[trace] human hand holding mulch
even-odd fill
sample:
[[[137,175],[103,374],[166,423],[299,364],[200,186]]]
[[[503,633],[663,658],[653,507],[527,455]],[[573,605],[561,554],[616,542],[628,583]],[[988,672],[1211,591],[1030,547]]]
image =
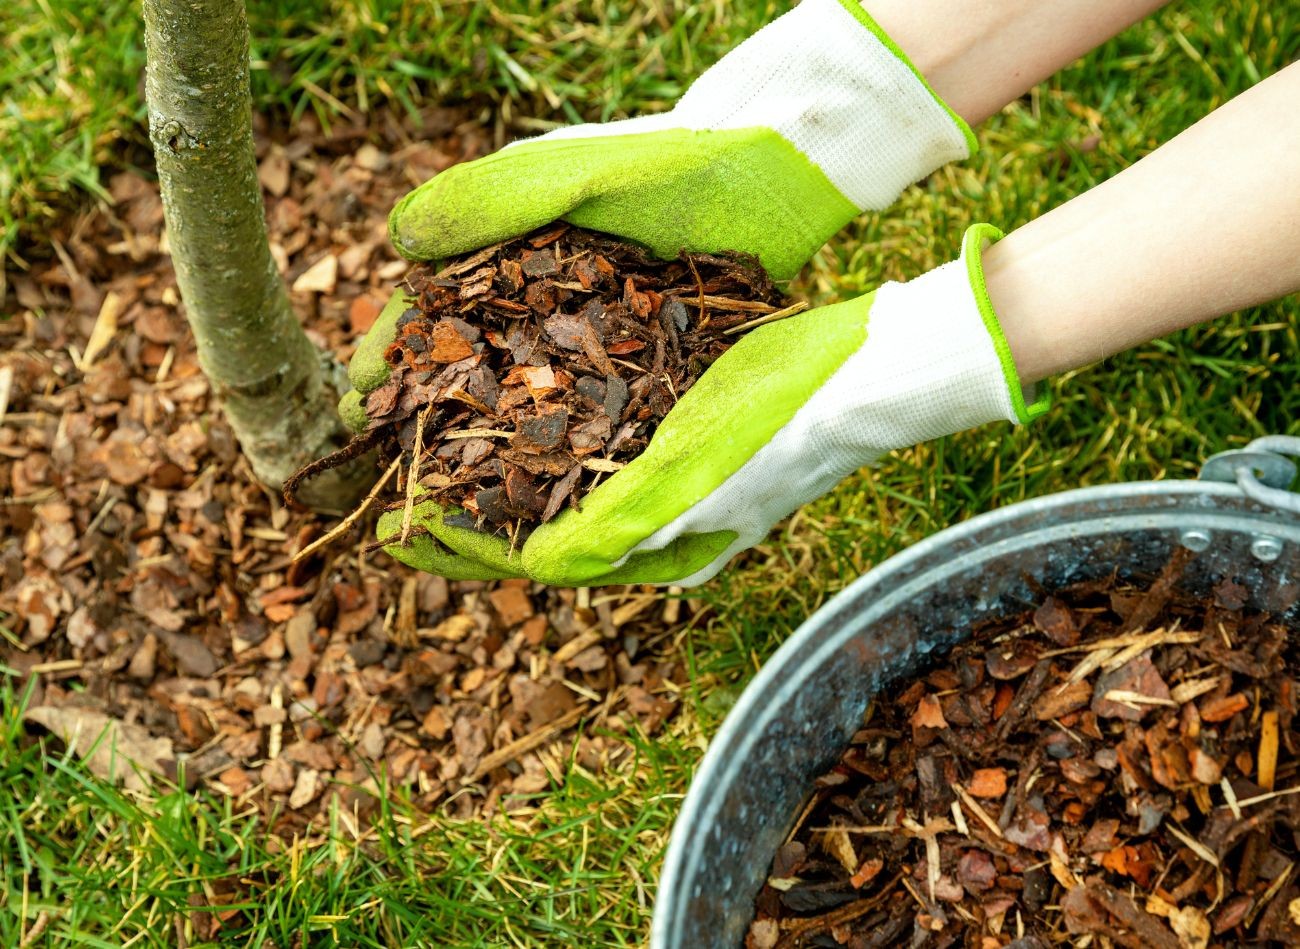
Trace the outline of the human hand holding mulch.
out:
[[[558,585],[701,582],[714,575],[734,554],[758,542],[777,521],[887,450],[995,418],[1028,417],[995,320],[959,267],[913,291],[897,288],[760,327],[723,355],[690,392],[674,387],[660,407],[673,407],[640,456],[613,472],[586,498],[522,538],[470,498],[471,528],[444,517],[445,507],[424,502],[413,540],[411,512],[380,525],[381,540],[398,534],[392,553],[431,570],[480,579],[524,575]],[[753,254],[775,279],[790,278],[825,241],[861,210],[886,208],[905,186],[974,148],[971,130],[936,95],[895,44],[852,1],[810,0],[748,40],[700,77],[674,109],[660,115],[562,129],[441,173],[399,202],[389,222],[394,245],[412,259],[469,262],[461,256],[549,225],[555,218],[623,238],[665,260],[683,254]],[[349,371],[356,390],[341,405],[345,417],[364,427],[361,401],[387,381],[387,353],[406,303],[398,299],[361,345]],[[543,322],[560,316],[560,335],[605,329],[585,311],[591,290],[566,288],[562,307],[540,294],[521,302],[542,321],[548,344],[565,348]],[[491,307],[459,311],[465,342],[492,329]],[[718,323],[705,306],[690,308],[679,333],[690,340]],[[525,485],[517,473],[514,499],[503,468],[499,474],[517,522],[520,505],[547,508],[551,498],[522,500]],[[661,290],[623,274],[613,274],[632,297]],[[542,427],[542,396],[527,424]],[[608,386],[621,369],[591,377]],[[868,313],[880,328],[866,344]],[[587,463],[622,462],[593,452]],[[712,360],[720,347],[686,357]],[[657,301],[646,316],[660,319]]]
[[[989,227],[971,228],[962,258],[920,279],[807,313],[784,307],[760,270],[727,257],[696,255],[674,263],[654,263],[633,246],[562,226],[456,261],[436,273],[419,270],[360,347],[350,370],[359,393],[344,401],[344,413],[374,438],[389,430],[411,455],[406,502],[380,520],[379,535],[392,555],[419,568],[464,580],[524,576],[556,585],[703,582],[736,554],[758,542],[777,521],[889,450],[997,418],[1026,421],[1042,408],[1027,405],[982,288],[979,258],[983,245],[999,235]],[[763,322],[728,350],[724,334]]]

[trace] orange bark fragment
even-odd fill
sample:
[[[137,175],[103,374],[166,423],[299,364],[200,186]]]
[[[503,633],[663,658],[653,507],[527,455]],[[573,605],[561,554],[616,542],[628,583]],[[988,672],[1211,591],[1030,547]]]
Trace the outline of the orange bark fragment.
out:
[[[967,785],[967,789],[971,795],[977,797],[994,799],[1003,797],[1007,790],[1007,778],[1005,770],[1001,768],[976,769]]]
[[[1200,706],[1200,715],[1203,722],[1218,723],[1226,721],[1236,714],[1249,708],[1249,699],[1243,693],[1235,693],[1224,697],[1209,700]]]
[[[913,728],[919,728],[926,727],[940,729],[947,728],[948,724],[944,718],[938,698],[932,695],[926,695],[920,701],[916,711],[911,717],[910,722]]]

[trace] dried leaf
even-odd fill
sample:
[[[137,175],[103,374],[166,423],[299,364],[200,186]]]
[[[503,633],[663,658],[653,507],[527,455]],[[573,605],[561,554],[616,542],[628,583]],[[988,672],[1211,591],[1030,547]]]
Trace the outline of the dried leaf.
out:
[[[75,706],[56,707],[35,705],[23,713],[24,720],[37,723],[58,736],[87,766],[98,777],[120,784],[131,790],[143,790],[149,785],[148,774],[175,777],[175,756],[171,739],[152,736],[142,725],[130,724],[89,709]]]

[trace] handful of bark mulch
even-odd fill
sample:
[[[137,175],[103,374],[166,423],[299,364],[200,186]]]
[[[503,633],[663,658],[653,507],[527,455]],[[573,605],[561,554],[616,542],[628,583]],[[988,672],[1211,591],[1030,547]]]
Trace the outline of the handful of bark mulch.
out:
[[[393,370],[389,382],[370,394],[365,405],[372,433],[383,428],[396,437],[387,443],[415,457],[411,473],[440,503],[465,508],[480,529],[505,531],[517,540],[521,528],[550,519],[636,456],[678,399],[745,329],[777,311],[783,299],[755,258],[740,254],[685,254],[673,261],[655,260],[638,247],[605,235],[560,223],[454,261],[437,272],[429,265],[416,266],[406,280],[416,304],[399,318],[397,336],[384,355]]]
[[[1120,946],[1147,949],[1300,945],[1300,780],[1294,724],[1300,654],[1281,622],[1245,611],[1246,589],[1226,580],[1205,600],[1175,592],[1181,557],[1145,592],[1099,581],[1058,590],[1036,609],[1000,622],[957,647],[930,672],[879,694],[840,762],[821,779],[758,895],[746,947],[973,947]]]

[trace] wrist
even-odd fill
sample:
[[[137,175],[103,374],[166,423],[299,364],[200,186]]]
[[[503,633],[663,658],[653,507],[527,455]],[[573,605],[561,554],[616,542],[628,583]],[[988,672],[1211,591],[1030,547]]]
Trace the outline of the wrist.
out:
[[[967,33],[959,31],[941,33],[938,40],[926,39],[927,32],[915,16],[903,16],[895,0],[884,4],[870,3],[866,0],[838,0],[841,6],[880,42],[886,50],[910,71],[919,85],[947,115],[964,139],[967,151],[963,158],[978,152],[978,141],[971,126],[973,122],[950,102],[948,93],[960,94],[964,87],[948,80],[954,64],[964,62],[975,40]],[[873,10],[878,4],[890,14],[888,24],[872,14]],[[944,82],[945,92],[941,93],[929,77],[938,75]],[[906,42],[900,42],[895,30],[900,29]],[[903,4],[910,4],[912,0],[903,0]]]
[[[1095,276],[1090,265],[1079,266],[1080,257],[1071,253],[1070,234],[1064,242],[1043,231],[1047,216],[1022,227],[990,247],[982,257],[987,296],[999,322],[1020,377],[1029,384],[1091,363],[1126,347],[1116,330],[1133,316],[1127,302],[1111,297],[1098,298],[1094,292]],[[1095,253],[1087,258],[1095,265]]]
[[[857,412],[872,432],[864,441],[888,451],[999,420],[1028,423],[1048,409],[1048,399],[1024,388],[1003,329],[986,290],[983,260],[985,248],[1002,236],[992,225],[978,224],[966,230],[961,257],[905,283],[887,283],[876,291],[867,326],[867,342],[842,373],[844,390],[833,401]]]
[[[969,124],[976,125],[1070,62],[1168,1],[1166,0],[1090,0],[1084,3],[1055,0],[1006,0],[960,4],[958,12],[949,0],[860,0],[865,10],[895,41],[942,99]]]
[[[977,125],[1003,105],[998,96],[989,97],[987,77],[979,74],[983,71],[984,50],[996,44],[998,36],[1011,27],[1017,14],[1015,3],[984,3],[963,7],[961,17],[953,17],[949,6],[936,0],[861,0],[862,7],[898,45],[944,101],[967,122]]]

